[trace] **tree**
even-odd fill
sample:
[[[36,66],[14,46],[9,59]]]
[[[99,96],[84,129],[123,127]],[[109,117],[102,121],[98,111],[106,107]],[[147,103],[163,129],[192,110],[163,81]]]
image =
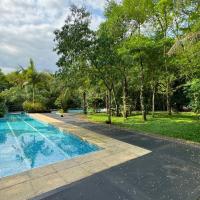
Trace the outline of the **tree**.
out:
[[[165,81],[164,79],[166,97],[167,109],[169,115],[171,115],[171,91],[170,85],[171,85],[170,79],[169,66],[169,60],[167,54],[168,51],[170,47],[169,46],[169,42],[168,38],[169,30],[173,23],[173,7],[174,5],[172,0],[166,1],[168,0],[160,0],[155,4],[154,9],[154,15],[159,29],[158,30],[158,31],[160,34],[161,41],[163,45],[163,54],[164,62],[163,66],[165,71]]]
[[[123,108],[123,117],[126,119],[128,116],[129,103],[128,92],[130,68],[131,67],[128,62],[127,62],[122,58],[118,52],[118,48],[120,48],[122,42],[126,39],[128,30],[128,25],[129,21],[124,13],[122,5],[118,5],[115,1],[110,1],[107,6],[105,10],[105,15],[107,18],[105,24],[104,22],[104,27],[105,25],[107,30],[107,34],[113,41],[113,49],[117,54],[115,62],[115,66],[118,71],[118,73],[120,80],[118,86],[118,88],[116,87],[113,87],[114,98],[117,106],[116,107],[116,115],[119,116],[119,113],[118,108],[121,101],[119,100],[122,98]],[[120,95],[120,99],[119,99],[116,94],[118,93],[116,89],[117,88],[118,92],[122,87],[122,97]]]
[[[117,55],[113,48],[113,38],[109,37],[107,33],[107,29],[106,24],[103,23],[97,33],[96,39],[93,46],[91,47],[90,52],[90,59],[92,70],[93,73],[96,74],[95,77],[103,81],[104,86],[107,88],[108,94],[108,119],[107,123],[111,123],[112,109],[112,92],[115,84],[118,79],[117,72],[117,68],[116,70],[115,64],[117,60]]]
[[[93,31],[91,31],[89,27],[90,23],[90,16],[89,12],[87,12],[85,8],[79,8],[74,5],[72,5],[70,9],[71,13],[67,18],[63,27],[59,30],[55,30],[55,38],[56,46],[55,50],[59,56],[59,59],[57,63],[59,67],[59,74],[63,77],[68,81],[70,81],[66,79],[73,79],[73,82],[79,81],[79,84],[76,84],[78,90],[81,85],[85,85],[87,78],[87,62],[88,51],[93,41]],[[83,92],[83,105],[84,113],[87,114],[86,91],[87,90],[84,86]],[[82,78],[78,80],[78,74],[81,74]]]
[[[133,35],[131,38],[130,42],[135,44],[135,45],[137,45],[138,51],[134,53],[136,53],[136,57],[138,57],[140,61],[138,66],[140,66],[139,70],[140,84],[140,101],[143,119],[145,122],[146,118],[146,112],[144,94],[144,81],[145,83],[144,76],[144,68],[141,48],[144,43],[142,40],[144,38],[141,34],[141,29],[144,24],[148,21],[151,15],[153,7],[153,4],[151,0],[143,0],[139,1],[135,0],[124,0],[123,3],[123,8],[126,15],[132,25],[131,35],[135,34],[135,38]],[[134,43],[133,40],[137,40]],[[135,43],[141,43],[138,45]]]
[[[36,85],[40,82],[42,77],[41,78],[41,74],[37,72],[33,61],[34,60],[30,59],[30,62],[28,67],[26,71],[26,80],[27,80],[26,84],[31,85],[32,85],[32,101],[34,105],[35,102],[35,95]]]

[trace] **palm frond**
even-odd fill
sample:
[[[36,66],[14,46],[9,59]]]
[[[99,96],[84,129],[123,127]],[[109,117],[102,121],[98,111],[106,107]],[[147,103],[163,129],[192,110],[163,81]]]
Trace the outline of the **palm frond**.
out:
[[[168,52],[167,54],[170,56],[171,56],[182,50],[184,50],[184,49],[187,45],[191,45],[197,43],[199,40],[200,42],[200,30],[199,32],[191,33],[188,34],[184,37],[180,39],[177,39],[173,46],[171,48]]]

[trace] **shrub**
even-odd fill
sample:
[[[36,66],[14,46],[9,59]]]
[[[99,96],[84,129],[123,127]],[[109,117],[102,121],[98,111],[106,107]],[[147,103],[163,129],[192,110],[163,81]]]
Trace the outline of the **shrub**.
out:
[[[81,104],[81,102],[79,98],[74,95],[70,93],[63,93],[56,99],[55,104],[58,108],[64,109],[62,110],[66,111],[70,108],[77,108],[77,107],[79,108]]]
[[[189,86],[189,97],[191,102],[190,103],[194,112],[198,114],[200,113],[200,79],[193,79],[193,80],[186,85]]]
[[[0,96],[0,119],[2,116],[3,118],[6,112],[6,107],[4,99]]]
[[[17,111],[22,111],[22,105],[25,100],[26,96],[25,92],[19,87],[12,87],[12,88],[5,90],[1,93],[4,97],[6,101],[6,105],[8,109],[10,112]]]
[[[5,104],[1,103],[0,104],[0,119],[2,116],[3,118],[6,112]]]
[[[33,103],[33,102],[26,101],[23,103],[23,107],[24,111],[31,113],[35,113],[37,112],[41,113],[42,112],[46,112],[48,111],[44,105],[42,103],[38,102]]]

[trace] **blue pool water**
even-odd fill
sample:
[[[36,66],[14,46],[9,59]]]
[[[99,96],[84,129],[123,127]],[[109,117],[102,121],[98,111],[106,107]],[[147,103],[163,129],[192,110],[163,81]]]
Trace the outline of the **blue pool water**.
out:
[[[27,115],[17,114],[9,114],[4,118],[0,119],[0,178],[3,177],[19,173],[30,169],[35,168],[71,158],[88,153],[99,150],[99,148],[94,145],[82,140],[76,136],[67,132],[63,132],[53,126],[38,121],[32,118]]]

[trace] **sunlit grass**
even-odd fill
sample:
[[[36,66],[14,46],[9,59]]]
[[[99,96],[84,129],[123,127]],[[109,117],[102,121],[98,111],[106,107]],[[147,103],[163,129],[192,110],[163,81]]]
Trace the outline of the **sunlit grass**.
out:
[[[125,120],[121,117],[112,117],[112,123],[118,126],[128,128],[132,130],[134,130],[147,133],[152,133],[171,137],[183,139],[198,142],[200,142],[200,121],[194,113],[190,112],[175,113],[171,116],[167,115],[167,113],[163,112],[157,112],[153,118],[151,115],[146,116],[148,119],[145,123],[142,119],[141,115],[136,114],[130,117],[126,120]],[[108,119],[106,114],[91,114],[87,116],[89,120],[97,122],[104,122]]]

